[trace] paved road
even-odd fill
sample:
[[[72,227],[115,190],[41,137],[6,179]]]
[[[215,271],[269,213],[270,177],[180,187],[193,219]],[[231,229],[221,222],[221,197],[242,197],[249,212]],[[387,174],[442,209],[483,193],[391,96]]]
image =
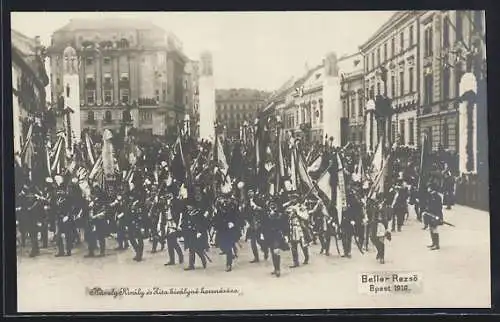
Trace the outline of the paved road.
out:
[[[185,272],[181,266],[165,267],[166,253],[145,253],[145,260],[140,263],[134,262],[132,250],[119,253],[111,250],[105,258],[84,259],[85,249],[77,249],[72,257],[53,258],[54,249],[42,250],[42,255],[34,259],[26,256],[27,250],[18,252],[18,307],[21,312],[38,311],[82,312],[87,311],[167,311],[171,310],[282,309],[359,308],[401,308],[424,307],[433,308],[490,307],[490,296],[489,215],[485,212],[458,206],[451,210],[446,210],[445,219],[455,224],[456,228],[443,226],[441,230],[441,251],[429,251],[426,246],[430,241],[429,235],[412,213],[407,224],[400,233],[394,233],[393,240],[386,245],[386,264],[381,266],[375,259],[374,249],[363,255],[354,246],[352,259],[341,258],[336,254],[329,257],[319,254],[319,246],[313,246],[311,264],[290,270],[291,255],[288,251],[282,258],[282,277],[276,278],[271,275],[272,267],[271,261],[250,265],[251,253],[248,245],[244,245],[231,273],[224,272],[224,259],[215,248],[209,253],[214,262],[205,270],[201,269]],[[360,288],[360,277],[363,272],[410,272],[418,275],[421,289],[405,295],[392,293],[364,294]],[[189,296],[169,294],[146,296],[132,295],[119,297],[105,296],[89,296],[87,289],[93,287],[107,289],[127,287],[131,290],[138,288],[144,290],[158,287],[168,293],[171,288],[196,290],[200,292]],[[205,290],[227,289],[225,294],[211,294],[201,293],[202,286]],[[114,242],[110,240],[108,248],[114,248]]]

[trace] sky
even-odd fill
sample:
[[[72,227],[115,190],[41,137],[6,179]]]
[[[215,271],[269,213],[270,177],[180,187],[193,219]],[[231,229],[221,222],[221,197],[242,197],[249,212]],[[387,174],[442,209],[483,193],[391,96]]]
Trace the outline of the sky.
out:
[[[360,45],[370,38],[373,34],[394,12],[388,11],[318,11],[302,12],[279,11],[275,12],[40,12],[11,12],[11,27],[29,37],[40,36],[42,43],[46,46],[50,45],[51,34],[66,24],[73,18],[116,18],[148,20],[167,31],[173,32],[182,42],[185,54],[192,59],[198,59],[202,51],[208,50],[212,52],[216,88],[252,88],[271,91],[278,89],[281,85],[293,76],[297,77],[305,73],[306,69],[321,64],[323,57],[329,52],[335,51],[338,56],[355,53]]]

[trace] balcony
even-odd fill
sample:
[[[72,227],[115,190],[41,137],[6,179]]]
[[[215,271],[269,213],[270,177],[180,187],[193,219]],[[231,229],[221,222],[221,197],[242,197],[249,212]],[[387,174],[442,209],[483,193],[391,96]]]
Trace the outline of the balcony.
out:
[[[159,102],[155,99],[157,98],[139,98],[138,101],[138,105],[141,106],[159,106]]]

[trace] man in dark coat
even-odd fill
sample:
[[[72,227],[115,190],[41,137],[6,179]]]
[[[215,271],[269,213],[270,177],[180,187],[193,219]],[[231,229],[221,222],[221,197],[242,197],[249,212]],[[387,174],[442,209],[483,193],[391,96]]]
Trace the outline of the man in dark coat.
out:
[[[270,248],[274,270],[272,274],[280,278],[280,271],[281,256],[280,252],[289,250],[288,240],[289,232],[289,219],[282,209],[278,208],[277,199],[273,199],[269,201],[267,215],[265,218],[264,227],[264,237]]]
[[[443,214],[442,209],[443,205],[441,197],[437,191],[435,186],[431,185],[429,186],[430,198],[426,213],[429,218],[430,236],[431,236],[432,244],[428,246],[431,250],[440,250],[440,241],[438,227],[443,224]]]

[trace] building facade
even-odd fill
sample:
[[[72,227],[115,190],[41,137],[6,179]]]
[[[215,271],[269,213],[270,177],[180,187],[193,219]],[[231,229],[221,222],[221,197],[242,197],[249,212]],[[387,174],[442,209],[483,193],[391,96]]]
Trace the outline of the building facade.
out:
[[[32,180],[39,180],[43,176],[47,174],[46,159],[44,155],[48,128],[51,124],[48,117],[45,87],[49,84],[49,80],[44,63],[46,53],[38,38],[32,39],[12,29],[11,33],[12,53],[12,85],[13,95],[12,99],[14,152],[19,162],[32,171]],[[26,148],[28,139],[31,143],[30,148]]]
[[[423,99],[419,119],[421,129],[427,132],[434,150],[443,149],[458,154],[460,153],[460,141],[465,139],[466,128],[460,128],[459,114],[460,110],[460,84],[463,77],[467,72],[472,72],[478,81],[485,80],[485,75],[482,75],[485,70],[486,51],[485,46],[485,20],[484,11],[463,11],[450,10],[446,11],[429,11],[421,14],[420,21],[420,41],[422,49],[421,62],[421,95]]]
[[[364,131],[365,127],[365,109],[364,76],[363,58],[360,52],[352,55],[341,57],[339,60],[339,67],[341,71],[341,88],[342,114],[347,126],[346,127],[344,136],[346,140],[352,144],[363,146],[365,139]]]
[[[69,47],[75,48],[78,58],[78,65],[81,120],[81,129],[101,132],[105,129],[117,130],[126,122],[131,122],[135,128],[154,135],[163,135],[176,132],[178,124],[183,121],[186,105],[185,66],[188,61],[182,50],[182,44],[175,36],[148,22],[106,19],[108,20],[72,20],[52,35],[52,43],[50,48],[51,96],[55,105],[64,91],[63,76],[63,51]]]
[[[186,65],[184,86],[185,86],[186,93],[185,97],[186,103],[186,112],[190,118],[190,130],[193,137],[199,137],[199,123],[200,119],[199,110],[199,80],[200,76],[199,61],[189,60]]]
[[[217,123],[224,127],[225,137],[237,139],[240,135],[240,128],[246,121],[248,125],[252,125],[260,110],[264,109],[266,101],[269,95],[267,92],[253,89],[216,89],[216,117]]]
[[[369,38],[360,48],[364,58],[364,65],[365,97],[369,100],[377,101],[380,97],[388,98],[392,109],[392,116],[387,133],[390,134],[391,142],[396,142],[400,145],[414,147],[418,145],[418,135],[417,117],[420,98],[420,68],[419,23],[420,13],[416,11],[398,11]],[[378,141],[368,144],[368,150],[373,150]],[[376,129],[377,137],[381,137],[382,127]]]

